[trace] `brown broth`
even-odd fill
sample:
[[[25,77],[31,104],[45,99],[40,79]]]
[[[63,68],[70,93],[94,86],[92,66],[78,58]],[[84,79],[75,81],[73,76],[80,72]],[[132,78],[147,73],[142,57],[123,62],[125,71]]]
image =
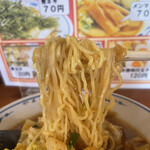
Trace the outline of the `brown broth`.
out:
[[[119,126],[123,128],[123,131],[125,135],[125,140],[126,138],[125,143],[126,141],[138,136],[139,137],[141,138],[144,143],[149,143],[143,135],[133,127],[124,121],[117,117],[117,113],[113,112],[112,112],[108,113],[108,114],[106,118],[106,120],[115,125]],[[29,119],[33,121],[37,121],[38,117],[42,115],[40,114],[42,113],[38,114],[30,118]],[[14,129],[21,129],[25,121],[24,121],[20,123],[13,128]]]
[[[117,113],[115,112],[109,112],[106,118],[106,120],[110,122],[115,125],[122,127],[125,135],[127,139],[132,139],[132,138],[137,136],[144,140],[146,143],[149,143],[145,136],[140,133],[141,132],[137,130],[129,124],[121,119],[117,117]]]

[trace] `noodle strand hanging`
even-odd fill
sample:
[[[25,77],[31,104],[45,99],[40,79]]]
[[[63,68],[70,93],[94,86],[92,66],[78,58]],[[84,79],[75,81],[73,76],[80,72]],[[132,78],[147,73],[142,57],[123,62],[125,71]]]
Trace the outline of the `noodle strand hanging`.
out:
[[[87,39],[79,40],[71,36],[66,36],[66,38],[51,36],[45,44],[34,50],[33,57],[33,62],[37,72],[37,79],[40,90],[40,103],[42,107],[42,116],[38,122],[39,130],[38,134],[32,134],[32,136],[36,138],[30,141],[28,136],[24,143],[25,149],[32,150],[38,145],[40,145],[41,149],[54,150],[64,150],[68,149],[68,142],[72,132],[79,135],[76,147],[71,146],[72,149],[83,149],[90,150],[90,148],[103,150],[106,149],[113,149],[115,142],[114,138],[107,128],[111,125],[104,120],[108,112],[114,105],[114,99],[112,96],[112,92],[121,86],[122,80],[118,67],[126,52],[123,48],[118,45],[114,48],[110,49],[99,49],[95,44],[95,43]],[[111,89],[111,82],[114,77],[118,77],[120,83],[115,87]],[[111,101],[109,103],[104,100],[106,99]],[[19,143],[16,148],[16,150],[19,146]]]

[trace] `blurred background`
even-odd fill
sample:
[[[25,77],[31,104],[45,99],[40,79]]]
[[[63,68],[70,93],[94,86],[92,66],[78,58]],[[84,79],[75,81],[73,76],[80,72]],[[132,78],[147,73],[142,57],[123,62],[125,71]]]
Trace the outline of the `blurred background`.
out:
[[[50,34],[55,34],[64,37],[67,35],[73,35],[80,39],[88,38],[96,42],[97,46],[100,48],[111,48],[116,44],[120,44],[129,51],[150,51],[150,18],[150,6],[150,2],[146,8],[139,0],[117,0],[97,1],[91,0],[50,0],[0,0],[0,108],[20,98],[39,92],[38,86],[36,80],[36,73],[33,68],[32,57],[33,50],[44,43]],[[122,74],[124,81],[122,87],[115,92],[117,93],[133,99],[145,105],[150,108],[150,61],[125,61],[127,62],[122,62],[123,66]],[[115,78],[112,83],[112,87],[116,85],[118,81]]]

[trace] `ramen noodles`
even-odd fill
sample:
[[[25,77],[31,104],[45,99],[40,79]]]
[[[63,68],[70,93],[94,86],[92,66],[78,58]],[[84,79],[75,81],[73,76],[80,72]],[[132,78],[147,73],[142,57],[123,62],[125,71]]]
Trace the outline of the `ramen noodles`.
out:
[[[66,36],[66,38],[51,36],[45,44],[34,50],[33,57],[33,62],[37,72],[37,79],[40,90],[40,103],[42,107],[42,117],[39,117],[38,122],[35,122],[27,120],[23,127],[20,139],[15,149],[16,150],[22,149],[31,150],[76,150],[74,149],[94,150],[119,149],[124,147],[123,136],[123,132],[120,126],[114,125],[105,119],[108,112],[113,108],[115,101],[112,95],[112,92],[119,88],[122,83],[122,78],[120,74],[121,68],[120,62],[126,54],[126,50],[118,45],[110,49],[99,49],[95,44],[95,43],[87,39],[79,40],[71,36]],[[117,76],[119,80],[118,86],[111,88],[111,80]]]

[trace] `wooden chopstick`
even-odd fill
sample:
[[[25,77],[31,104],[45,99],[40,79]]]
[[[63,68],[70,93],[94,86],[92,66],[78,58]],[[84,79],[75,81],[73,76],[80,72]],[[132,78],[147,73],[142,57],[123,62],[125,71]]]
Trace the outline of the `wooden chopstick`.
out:
[[[127,54],[125,58],[124,57],[124,61],[150,61],[150,51],[127,51]]]

